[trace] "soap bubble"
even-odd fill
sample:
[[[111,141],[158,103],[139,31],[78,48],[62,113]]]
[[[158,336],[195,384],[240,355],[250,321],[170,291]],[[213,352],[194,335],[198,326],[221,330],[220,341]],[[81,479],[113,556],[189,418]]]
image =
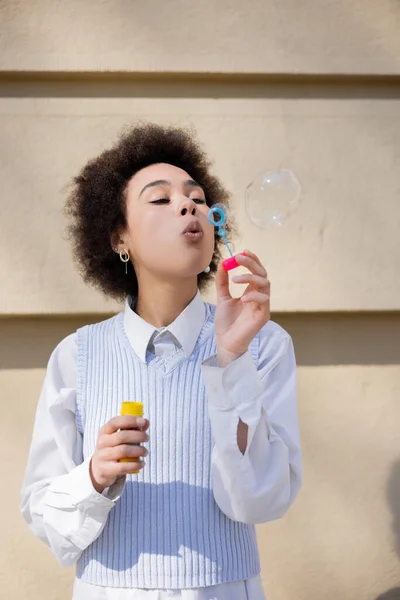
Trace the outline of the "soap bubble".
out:
[[[251,222],[261,228],[278,228],[282,226],[288,216],[296,207],[299,201],[301,190],[301,186],[299,181],[293,173],[288,169],[280,169],[276,170],[269,170],[257,176],[246,188],[245,199],[246,212]]]

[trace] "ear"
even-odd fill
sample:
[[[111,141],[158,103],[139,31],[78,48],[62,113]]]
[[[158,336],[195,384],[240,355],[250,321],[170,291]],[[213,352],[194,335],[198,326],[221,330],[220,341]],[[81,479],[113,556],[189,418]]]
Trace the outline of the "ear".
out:
[[[118,253],[120,250],[119,246],[124,243],[120,236],[121,235],[117,232],[113,232],[110,237],[110,241],[112,249],[116,252]]]

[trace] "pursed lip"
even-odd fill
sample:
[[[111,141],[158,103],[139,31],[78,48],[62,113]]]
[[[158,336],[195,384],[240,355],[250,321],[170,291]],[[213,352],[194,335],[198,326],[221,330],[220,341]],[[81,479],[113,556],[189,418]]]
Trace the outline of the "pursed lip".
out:
[[[182,232],[182,234],[188,234],[192,233],[194,234],[199,233],[203,234],[203,230],[198,220],[192,220]]]

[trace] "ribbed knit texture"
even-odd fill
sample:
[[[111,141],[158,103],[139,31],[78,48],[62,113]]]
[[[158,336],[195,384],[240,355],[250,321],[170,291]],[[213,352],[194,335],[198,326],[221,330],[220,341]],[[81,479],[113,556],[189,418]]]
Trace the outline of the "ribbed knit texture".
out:
[[[78,388],[76,414],[77,425],[84,437],[84,459],[93,454],[99,430],[108,420],[119,414],[121,402],[125,400],[143,401],[145,415],[150,421],[148,455],[145,468],[138,475],[128,476],[123,494],[109,514],[104,530],[97,540],[83,552],[77,567],[77,576],[88,583],[111,587],[165,589],[195,588],[254,577],[260,570],[255,527],[232,521],[223,514],[213,498],[211,475],[211,453],[213,444],[207,406],[207,398],[200,367],[202,361],[216,353],[213,323],[215,308],[207,304],[207,317],[191,356],[185,359],[183,348],[165,357],[149,355],[147,365],[137,357],[125,334],[123,313],[105,321],[78,330]],[[250,346],[253,357],[257,360],[258,344],[257,337]]]

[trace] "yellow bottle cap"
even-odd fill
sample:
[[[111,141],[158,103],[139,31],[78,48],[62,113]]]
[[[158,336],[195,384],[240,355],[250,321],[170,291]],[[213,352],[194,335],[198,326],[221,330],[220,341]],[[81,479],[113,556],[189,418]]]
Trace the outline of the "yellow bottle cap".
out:
[[[135,416],[142,417],[143,415],[143,403],[141,402],[127,401],[123,403],[122,401],[120,414],[124,416]]]

